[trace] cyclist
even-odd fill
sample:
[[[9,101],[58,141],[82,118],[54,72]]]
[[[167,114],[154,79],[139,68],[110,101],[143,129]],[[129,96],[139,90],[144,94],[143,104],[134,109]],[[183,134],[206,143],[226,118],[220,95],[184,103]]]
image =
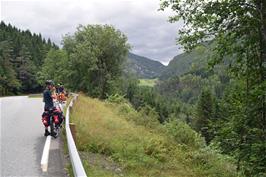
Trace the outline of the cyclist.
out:
[[[54,84],[52,80],[48,80],[46,82],[45,81],[46,87],[43,93],[43,101],[45,105],[44,106],[44,112],[45,110],[44,114],[48,112],[50,112],[48,111],[54,108],[53,99],[52,93],[54,86]],[[45,126],[45,131],[44,136],[46,136],[50,135],[50,132],[48,130],[48,126]]]

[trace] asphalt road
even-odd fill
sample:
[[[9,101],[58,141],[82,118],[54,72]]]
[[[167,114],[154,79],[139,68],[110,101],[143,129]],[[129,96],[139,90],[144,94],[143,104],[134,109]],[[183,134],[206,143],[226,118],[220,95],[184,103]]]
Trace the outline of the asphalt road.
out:
[[[6,97],[0,99],[0,116],[1,132],[0,136],[1,148],[0,161],[1,165],[0,172],[0,177],[13,176],[25,176],[29,177],[34,176],[49,176],[54,177],[61,176],[65,176],[61,151],[59,149],[60,146],[59,139],[52,138],[50,152],[48,167],[48,172],[42,172],[40,162],[46,137],[43,136],[44,132],[44,128],[41,121],[41,116],[43,109],[42,98],[29,98],[25,96],[19,97]]]

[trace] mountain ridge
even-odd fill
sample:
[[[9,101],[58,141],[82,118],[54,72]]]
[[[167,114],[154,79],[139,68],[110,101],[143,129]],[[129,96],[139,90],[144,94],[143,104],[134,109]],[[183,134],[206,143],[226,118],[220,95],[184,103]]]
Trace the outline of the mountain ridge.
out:
[[[124,69],[126,73],[130,73],[135,75],[139,78],[153,79],[154,78],[159,77],[166,66],[165,66],[161,63],[158,61],[153,60],[149,58],[142,56],[129,52],[128,55],[127,60],[125,65],[125,69]]]
[[[207,66],[209,55],[209,51],[208,47],[198,46],[200,47],[197,47],[190,52],[189,53],[187,52],[176,55],[169,63],[164,69],[159,77],[161,79],[165,79],[169,78],[173,76],[180,76],[190,71],[191,69],[196,68],[202,68],[206,66]]]

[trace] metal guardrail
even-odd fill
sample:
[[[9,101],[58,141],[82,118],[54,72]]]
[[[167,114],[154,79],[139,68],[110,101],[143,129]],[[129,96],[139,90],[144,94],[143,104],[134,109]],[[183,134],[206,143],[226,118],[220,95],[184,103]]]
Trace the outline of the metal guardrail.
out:
[[[87,177],[87,175],[86,174],[80,158],[74,141],[70,128],[69,123],[69,119],[70,109],[73,105],[73,102],[77,99],[78,95],[74,95],[74,97],[71,101],[67,108],[66,115],[66,123],[65,127],[66,129],[66,133],[68,148],[70,157],[73,170],[75,177]]]

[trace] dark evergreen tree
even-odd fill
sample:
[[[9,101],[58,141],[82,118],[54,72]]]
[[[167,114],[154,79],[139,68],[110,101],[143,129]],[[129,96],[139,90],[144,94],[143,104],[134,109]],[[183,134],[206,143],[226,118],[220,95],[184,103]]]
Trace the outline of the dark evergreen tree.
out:
[[[214,110],[213,97],[209,89],[204,89],[206,90],[203,90],[199,98],[198,105],[197,103],[197,108],[195,124],[195,129],[202,134],[205,138],[207,144],[211,141],[212,137],[211,129],[211,125],[210,124],[213,118],[214,114]]]
[[[11,57],[12,59],[12,49],[8,41],[1,41],[0,44],[0,96],[9,95],[18,91],[20,87],[21,86],[16,74],[15,70],[14,70],[11,62],[10,61]]]
[[[37,67],[36,67],[31,59],[31,57],[30,53],[26,47],[27,46],[23,45],[21,50],[20,50],[19,54],[16,59],[17,63],[17,68],[18,78],[21,82],[22,86],[21,88],[21,92],[30,92],[34,91],[34,89],[38,88],[38,84],[36,78]]]

